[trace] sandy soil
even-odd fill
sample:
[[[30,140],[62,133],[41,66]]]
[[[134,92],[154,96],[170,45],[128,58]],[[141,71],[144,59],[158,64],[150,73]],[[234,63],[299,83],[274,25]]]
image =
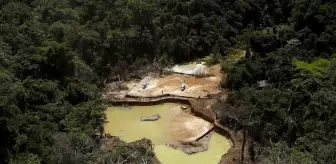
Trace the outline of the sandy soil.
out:
[[[126,83],[122,83],[122,87],[118,82],[113,82],[106,85],[105,90],[105,95],[104,93],[103,97],[108,98],[108,97],[119,98],[124,98],[129,91],[130,90],[137,85],[138,82],[134,81],[130,81]]]
[[[203,64],[191,63],[192,64],[180,65],[176,65],[169,70],[176,73],[191,75],[195,75],[202,76],[208,75],[209,72],[207,67],[204,65]]]
[[[190,142],[194,142],[195,141],[210,131],[214,126],[214,125],[200,118],[187,113],[182,112],[179,114],[172,120],[171,127],[172,136],[177,140],[184,143]]]
[[[205,97],[209,94],[216,94],[222,91],[218,87],[222,77],[220,70],[220,65],[215,65],[209,68],[210,72],[210,76],[206,77],[197,77],[188,75],[176,74],[172,74],[161,78],[152,76],[147,76],[135,85],[127,94],[131,96],[148,97],[160,96],[163,94],[168,94],[180,96],[191,97],[197,98],[200,97]],[[182,82],[186,84],[186,89],[182,92],[179,87],[182,83]],[[143,90],[143,84],[147,82],[148,83],[147,87]]]

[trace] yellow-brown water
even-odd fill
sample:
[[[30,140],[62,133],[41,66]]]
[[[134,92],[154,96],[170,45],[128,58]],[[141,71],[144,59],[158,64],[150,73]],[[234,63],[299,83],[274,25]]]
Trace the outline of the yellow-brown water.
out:
[[[109,107],[106,111],[108,123],[105,126],[105,131],[110,134],[119,137],[126,142],[130,142],[144,138],[150,139],[154,144],[154,150],[156,155],[162,164],[177,164],[181,163],[204,164],[215,164],[219,162],[222,155],[226,153],[231,146],[228,139],[214,132],[211,138],[208,151],[190,155],[188,155],[179,150],[168,147],[164,144],[173,142],[169,131],[172,118],[176,115],[181,112],[180,105],[172,103],[165,103],[165,104],[149,106],[132,106],[129,108],[117,106],[118,107]],[[151,116],[155,114],[160,114],[161,118],[159,120],[151,122],[140,122],[140,116]]]

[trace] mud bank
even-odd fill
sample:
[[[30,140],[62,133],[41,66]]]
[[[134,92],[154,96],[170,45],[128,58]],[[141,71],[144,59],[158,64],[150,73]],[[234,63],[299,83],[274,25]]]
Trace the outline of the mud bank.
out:
[[[109,103],[112,105],[116,106],[125,105],[142,106],[146,106],[157,105],[165,103],[172,103],[185,104],[190,105],[189,98],[181,97],[177,96],[173,96],[167,95],[168,96],[152,97],[141,98],[139,97],[130,97],[119,99],[113,99],[109,100]]]

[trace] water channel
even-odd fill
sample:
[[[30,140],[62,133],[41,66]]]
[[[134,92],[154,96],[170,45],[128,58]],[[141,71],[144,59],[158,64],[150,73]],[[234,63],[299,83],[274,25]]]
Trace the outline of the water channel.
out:
[[[204,164],[215,164],[219,162],[222,155],[226,153],[231,146],[229,140],[223,136],[214,132],[211,137],[208,150],[200,153],[190,155],[186,154],[179,150],[176,150],[167,146],[166,143],[172,143],[175,141],[171,138],[170,131],[171,121],[178,113],[182,112],[180,108],[181,104],[169,103],[164,103],[164,104],[148,106],[127,106],[129,107],[117,106],[109,107],[106,111],[108,124],[107,122],[105,126],[105,131],[111,135],[120,137],[123,141],[130,142],[145,138],[150,139],[154,145],[154,152],[162,164],[176,164],[181,163]],[[140,116],[151,116],[158,113],[161,117],[161,119],[151,122],[140,122]]]

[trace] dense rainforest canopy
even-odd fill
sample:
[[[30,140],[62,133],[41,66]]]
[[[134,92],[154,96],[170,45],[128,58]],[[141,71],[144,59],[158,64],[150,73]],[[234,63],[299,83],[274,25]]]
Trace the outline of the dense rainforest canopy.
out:
[[[135,76],[140,72],[212,54],[212,56],[225,56],[231,47],[247,49],[246,57],[234,65],[229,66],[222,63],[227,77],[222,86],[230,90],[228,104],[219,104],[220,108],[224,109],[244,122],[254,140],[261,146],[253,160],[257,163],[335,163],[336,159],[336,96],[336,63],[335,59],[336,45],[336,2],[330,0],[99,0],[0,0],[0,163],[28,164],[45,163],[113,163],[112,157],[117,154],[104,155],[95,152],[95,148],[90,143],[95,132],[103,131],[103,124],[105,120],[104,109],[100,91],[104,81]],[[268,86],[260,88],[257,84],[264,79]]]

